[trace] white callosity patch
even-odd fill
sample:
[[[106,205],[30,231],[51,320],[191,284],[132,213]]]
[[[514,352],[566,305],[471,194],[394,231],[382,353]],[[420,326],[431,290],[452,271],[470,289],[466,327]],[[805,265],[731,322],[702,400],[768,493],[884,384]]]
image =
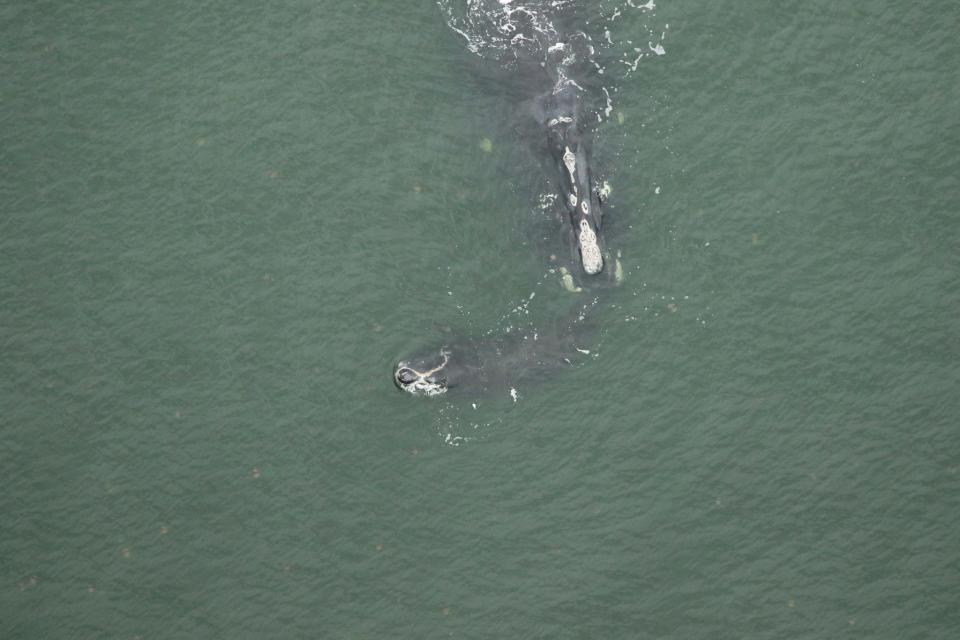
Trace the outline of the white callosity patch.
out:
[[[601,272],[603,265],[603,261],[601,252],[596,235],[587,220],[580,220],[580,230],[578,238],[580,249],[582,264],[585,272],[592,275]]]
[[[565,151],[562,158],[563,162],[569,173],[571,182],[573,185],[575,195],[578,194],[576,175],[576,161],[574,153],[570,149],[569,147],[565,147]]]
[[[549,121],[547,127],[553,127],[557,125],[562,123],[564,124],[571,123],[574,121],[572,117],[564,116],[554,118]]]
[[[582,212],[586,215],[590,215],[589,203],[585,200],[579,204]]]
[[[444,393],[448,390],[445,384],[430,381],[428,378],[441,370],[448,364],[450,355],[448,351],[444,350],[441,354],[443,358],[443,362],[435,368],[422,372],[404,363],[398,365],[396,376],[401,388],[406,391],[414,395],[436,396]],[[405,370],[414,373],[418,379],[408,383],[401,382],[399,378],[399,373]]]
[[[569,194],[569,198],[570,206],[573,207],[577,207],[578,203],[578,198],[576,194]]]

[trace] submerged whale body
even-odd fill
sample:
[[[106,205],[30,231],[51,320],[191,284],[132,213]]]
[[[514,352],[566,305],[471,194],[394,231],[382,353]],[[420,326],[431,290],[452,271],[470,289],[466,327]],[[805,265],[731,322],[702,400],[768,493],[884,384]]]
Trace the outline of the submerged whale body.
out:
[[[587,36],[573,29],[566,36],[558,26],[561,14],[573,8],[572,0],[467,0],[466,13],[456,17],[448,0],[439,0],[448,15],[448,25],[467,39],[469,49],[480,56],[493,59],[508,72],[539,75],[529,83],[543,92],[531,97],[534,118],[551,157],[563,211],[564,229],[573,257],[585,276],[592,279],[605,270],[601,196],[592,181],[590,132],[584,116],[591,113],[585,107],[586,91],[574,78],[592,52]],[[513,336],[478,341],[466,339],[429,351],[426,355],[401,360],[393,368],[393,381],[398,388],[415,395],[436,396],[458,387],[485,391],[497,387],[511,389],[516,380],[570,364],[581,353],[572,340],[576,322],[551,335]]]
[[[482,340],[463,338],[446,342],[441,346],[422,355],[399,361],[394,368],[394,384],[400,389],[414,395],[435,396],[443,394],[452,389],[474,392],[498,392],[507,391],[524,382],[550,371],[571,367],[588,352],[576,346],[590,327],[577,324],[552,333],[527,335],[513,334]]]

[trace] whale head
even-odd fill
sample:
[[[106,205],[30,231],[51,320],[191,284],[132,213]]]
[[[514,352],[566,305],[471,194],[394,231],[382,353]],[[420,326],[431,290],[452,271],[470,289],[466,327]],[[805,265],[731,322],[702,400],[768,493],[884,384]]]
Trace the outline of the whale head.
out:
[[[401,390],[413,395],[426,396],[435,396],[445,393],[451,385],[449,365],[451,356],[449,349],[442,348],[436,353],[423,357],[398,362],[394,368],[393,377],[395,385]]]

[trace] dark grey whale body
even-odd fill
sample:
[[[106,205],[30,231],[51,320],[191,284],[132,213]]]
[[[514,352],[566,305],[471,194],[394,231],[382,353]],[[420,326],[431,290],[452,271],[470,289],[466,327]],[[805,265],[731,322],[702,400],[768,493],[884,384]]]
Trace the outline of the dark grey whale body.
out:
[[[562,78],[552,92],[540,99],[543,123],[549,148],[557,165],[562,203],[567,211],[570,225],[567,230],[579,255],[579,263],[586,274],[596,276],[603,268],[602,214],[600,192],[593,183],[591,160],[590,139],[583,127],[580,104],[582,89],[572,80]]]
[[[394,368],[394,382],[399,389],[418,395],[439,395],[451,389],[477,393],[510,391],[530,380],[552,371],[568,368],[576,364],[588,351],[577,346],[589,329],[586,325],[565,326],[555,332],[525,334],[517,333],[501,335],[493,338],[477,339],[467,337],[448,340],[440,347],[420,356],[398,362]]]
[[[540,87],[541,92],[529,101],[540,137],[549,151],[564,212],[564,234],[568,239],[574,260],[587,280],[595,280],[605,267],[600,190],[592,183],[590,129],[586,126],[585,115],[597,116],[585,108],[585,89],[571,77],[573,68],[582,61],[574,50],[579,46],[582,54],[586,38],[581,31],[566,39],[557,29],[548,12],[569,3],[563,0],[524,3],[498,0],[482,17],[491,17],[506,44],[499,49],[502,66],[526,74],[536,74],[529,85]],[[578,322],[559,319],[560,331],[528,335],[511,334],[478,340],[467,338],[449,341],[423,355],[401,360],[394,366],[393,379],[397,388],[416,395],[435,396],[454,388],[482,391],[498,389],[512,390],[517,382],[541,375],[550,370],[568,367],[586,351],[578,348],[576,343],[583,327]],[[497,22],[503,14],[510,18],[505,22]]]

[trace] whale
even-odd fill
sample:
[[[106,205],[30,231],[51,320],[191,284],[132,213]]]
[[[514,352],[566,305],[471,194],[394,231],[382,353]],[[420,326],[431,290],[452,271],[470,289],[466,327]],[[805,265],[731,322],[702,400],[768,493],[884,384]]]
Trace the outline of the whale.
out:
[[[560,210],[561,230],[582,286],[602,285],[605,280],[617,283],[621,274],[617,259],[610,268],[602,227],[604,192],[595,185],[592,164],[592,131],[588,123],[598,115],[588,107],[589,96],[577,71],[591,68],[587,62],[592,51],[588,37],[580,30],[564,34],[551,17],[554,10],[570,4],[564,0],[522,2],[511,0],[478,0],[473,32],[467,33],[459,22],[450,25],[466,38],[471,49],[477,54],[480,41],[490,46],[502,67],[535,91],[522,103],[530,108],[536,149],[545,149]],[[552,331],[447,340],[417,355],[396,360],[391,372],[395,387],[414,396],[440,396],[454,389],[477,391],[508,390],[513,396],[517,382],[572,365],[589,352],[576,346],[583,341],[583,306],[576,307],[574,315],[552,319],[555,325]],[[566,289],[579,292],[584,288],[571,283],[572,274],[564,267],[559,268]]]
[[[577,346],[586,342],[597,327],[584,323],[569,324],[561,322],[557,330],[528,333],[517,332],[479,339],[463,336],[450,338],[416,356],[399,360],[393,367],[393,381],[397,388],[416,396],[438,396],[454,390],[472,393],[510,393],[518,387],[554,371],[570,368],[580,363],[591,352]]]
[[[585,129],[582,119],[581,98],[583,91],[574,81],[562,77],[553,90],[538,99],[538,118],[543,126],[548,147],[556,166],[558,178],[560,200],[567,213],[567,224],[566,235],[570,238],[578,263],[586,275],[595,276],[604,269],[604,246],[602,230],[602,192],[594,185],[591,164],[591,140]]]

